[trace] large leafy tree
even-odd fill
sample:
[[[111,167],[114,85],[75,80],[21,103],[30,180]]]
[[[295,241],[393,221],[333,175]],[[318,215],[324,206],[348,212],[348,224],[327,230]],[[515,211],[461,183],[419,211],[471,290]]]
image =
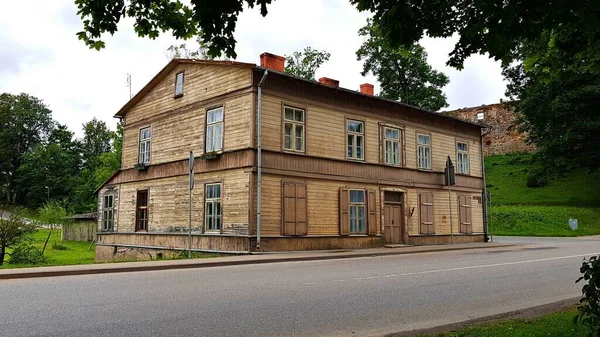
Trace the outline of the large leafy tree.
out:
[[[325,51],[320,51],[308,46],[302,51],[296,51],[290,55],[285,55],[286,61],[285,72],[309,80],[315,80],[315,74],[317,69],[324,63],[328,61],[331,55]]]
[[[202,41],[201,36],[196,37],[196,41],[198,44],[198,48],[190,48],[184,43],[177,45],[172,45],[167,48],[166,53],[167,58],[172,59],[180,58],[185,59],[190,59],[211,60],[215,58],[215,57],[208,54],[209,47],[210,45]]]
[[[448,106],[447,100],[442,88],[449,83],[449,78],[441,72],[434,70],[427,62],[427,54],[422,46],[414,43],[408,47],[393,47],[384,39],[378,26],[369,19],[368,24],[359,31],[359,35],[364,37],[365,41],[356,53],[358,60],[364,60],[362,76],[371,72],[376,76],[381,86],[380,97],[394,100],[435,111]]]
[[[83,124],[83,130],[84,136],[81,142],[82,146],[82,155],[84,162],[86,168],[93,170],[97,167],[98,163],[97,161],[100,155],[111,151],[112,147],[111,142],[113,138],[113,131],[109,129],[106,123],[95,118],[90,121]]]
[[[23,93],[18,95],[5,93],[0,95],[0,197],[10,203],[15,203],[17,199],[17,177],[16,173],[23,161],[24,156],[32,151],[47,140],[48,136],[54,125],[51,116],[51,112],[45,104],[39,99]]]

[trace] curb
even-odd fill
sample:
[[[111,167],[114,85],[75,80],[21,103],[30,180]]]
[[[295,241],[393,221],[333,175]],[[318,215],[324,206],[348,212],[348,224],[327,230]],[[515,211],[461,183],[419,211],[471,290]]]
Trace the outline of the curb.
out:
[[[512,247],[518,246],[514,244],[498,244],[491,247],[484,247],[480,246],[472,247],[446,247],[439,249],[416,251],[403,250],[384,252],[341,254],[289,257],[284,256],[275,258],[261,258],[253,260],[213,261],[209,261],[203,260],[187,263],[143,265],[127,266],[119,266],[119,263],[115,263],[105,264],[107,268],[101,268],[96,266],[105,266],[98,264],[90,264],[94,268],[78,269],[54,270],[41,270],[29,271],[24,268],[22,272],[15,272],[14,269],[6,269],[7,273],[0,272],[0,280],[34,278],[47,277],[70,276],[114,273],[152,271],[182,269],[203,268],[244,265],[253,264],[263,264],[287,262],[295,262],[316,261],[384,256],[418,254],[423,253],[483,249],[490,249]]]
[[[452,332],[466,328],[476,326],[480,326],[492,323],[502,322],[517,319],[534,319],[544,315],[562,311],[573,307],[579,303],[580,296],[568,299],[537,306],[507,312],[473,319],[455,323],[429,328],[392,333],[384,335],[384,337],[416,337],[424,335],[435,335],[446,332]]]

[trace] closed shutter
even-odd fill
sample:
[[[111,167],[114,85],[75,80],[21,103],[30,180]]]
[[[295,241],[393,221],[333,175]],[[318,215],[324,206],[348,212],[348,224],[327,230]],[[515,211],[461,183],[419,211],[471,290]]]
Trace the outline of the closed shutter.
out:
[[[419,194],[420,206],[420,234],[435,234],[434,219],[434,213],[433,209],[434,205],[434,198],[433,194],[423,193]]]
[[[283,212],[282,219],[283,217],[282,235],[307,235],[308,230],[307,226],[306,189],[306,185],[302,183],[283,183]]]
[[[339,195],[340,225],[340,235],[349,235],[349,198],[348,189],[342,187],[339,191]]]
[[[376,191],[372,190],[369,190],[368,193],[367,205],[368,215],[367,223],[368,231],[368,235],[377,235],[377,228],[376,205]]]
[[[460,232],[466,234],[472,234],[472,219],[471,198],[469,195],[462,195],[458,197],[459,203],[459,212],[460,228]]]

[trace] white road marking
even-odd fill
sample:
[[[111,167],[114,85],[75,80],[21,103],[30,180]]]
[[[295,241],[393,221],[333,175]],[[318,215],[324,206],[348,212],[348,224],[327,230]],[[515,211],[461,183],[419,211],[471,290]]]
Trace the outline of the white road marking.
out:
[[[600,254],[600,253],[590,253],[588,254],[583,254],[539,259],[520,261],[500,263],[493,264],[472,266],[451,268],[426,271],[413,272],[400,274],[392,274],[376,276],[370,276],[354,278],[351,280],[366,280],[388,278],[392,277],[411,276],[425,274],[448,272],[474,269],[478,269],[495,267],[512,265],[525,264],[549,261],[568,259],[580,257],[583,257]],[[317,285],[322,282],[311,282],[309,283],[304,283],[304,285]],[[329,283],[341,282],[345,282],[348,280],[334,280]]]

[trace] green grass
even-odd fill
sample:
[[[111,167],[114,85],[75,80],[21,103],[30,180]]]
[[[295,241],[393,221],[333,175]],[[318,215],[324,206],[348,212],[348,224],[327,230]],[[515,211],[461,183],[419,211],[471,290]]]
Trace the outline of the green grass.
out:
[[[60,230],[55,230],[55,233],[51,237],[44,253],[47,260],[46,262],[40,265],[29,265],[5,263],[2,267],[3,269],[14,268],[49,266],[69,265],[86,264],[90,264],[94,262],[95,245],[92,245],[90,250],[90,242],[70,241],[63,241],[62,244],[68,249],[64,250],[58,250],[52,249],[55,237],[58,244],[60,244]],[[33,236],[34,244],[41,250],[50,230],[46,229],[39,229]]]
[[[590,235],[595,235],[600,234],[600,208],[564,206],[534,206],[512,205],[492,206],[492,221],[490,230],[492,235],[523,236],[555,236],[564,237]],[[574,231],[569,227],[569,218],[573,218],[578,220],[578,230]]]
[[[564,177],[549,181],[548,185],[538,188],[529,188],[526,184],[529,173],[533,171],[535,167],[530,154],[515,154],[513,155],[500,155],[487,157],[485,161],[486,169],[486,177],[488,188],[492,195],[492,202],[496,205],[540,205],[549,206],[553,205],[570,206],[600,206],[600,170],[592,173],[582,170],[571,172]]]
[[[491,234],[496,235],[529,236],[571,236],[594,235],[600,234],[600,170],[592,173],[582,170],[577,170],[569,173],[563,177],[551,180],[546,186],[535,188],[527,187],[527,180],[530,173],[536,170],[531,154],[511,154],[486,157],[486,176],[488,188],[492,196],[492,213]],[[569,227],[568,218],[578,219],[579,229],[573,232]]]
[[[486,325],[479,327],[475,327],[467,328],[463,330],[438,334],[429,336],[444,337],[543,337],[582,337],[586,336],[586,329],[582,326],[573,324],[573,318],[576,314],[576,309],[546,315],[536,319],[520,319]]]

